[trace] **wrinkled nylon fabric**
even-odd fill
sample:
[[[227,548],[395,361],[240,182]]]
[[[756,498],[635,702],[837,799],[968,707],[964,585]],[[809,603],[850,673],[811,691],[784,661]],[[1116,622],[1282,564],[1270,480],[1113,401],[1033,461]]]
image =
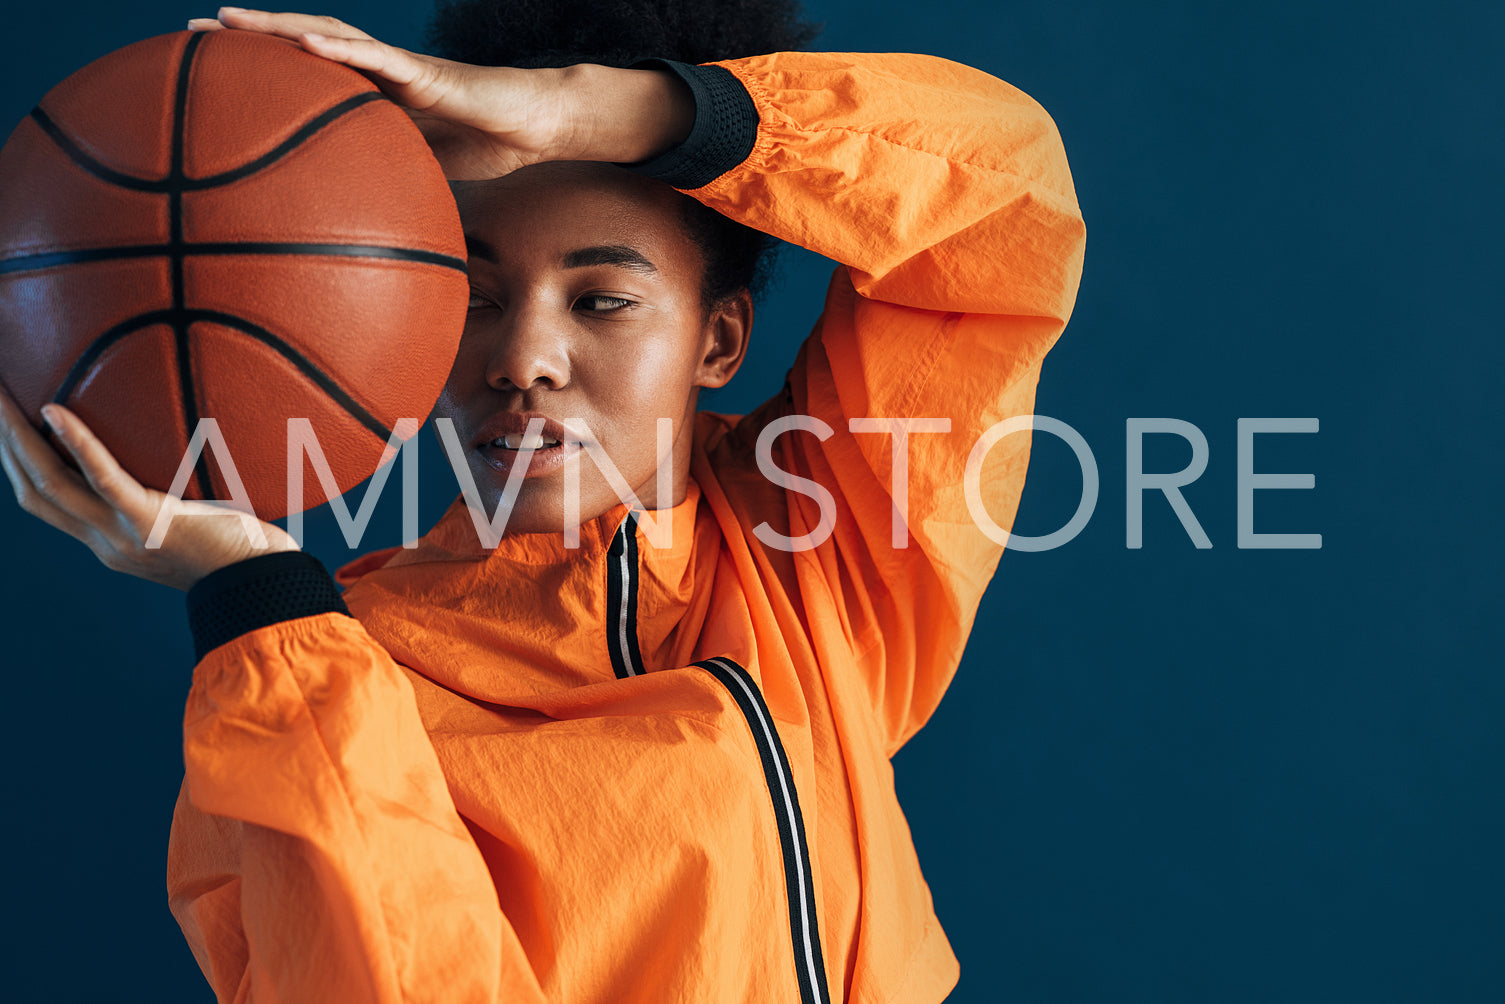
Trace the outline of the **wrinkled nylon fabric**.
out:
[[[722,62],[751,94],[761,117],[756,145],[745,163],[689,194],[729,216],[839,261],[822,314],[780,393],[746,418],[699,414],[688,497],[668,511],[673,543],[658,548],[638,529],[636,632],[645,674],[618,679],[609,651],[608,547],[629,510],[621,505],[583,526],[577,551],[556,534],[516,535],[485,551],[458,499],[418,548],[371,554],[342,570],[351,617],[329,612],[262,627],[214,649],[197,665],[185,715],[185,779],[172,826],[168,880],[171,907],[220,1001],[800,1002],[779,825],[757,745],[731,693],[696,661],[730,659],[756,681],[783,744],[805,828],[825,975],[832,1001],[941,1001],[959,976],[895,796],[889,757],[928,719],[951,679],[1000,550],[974,523],[962,482],[972,444],[998,420],[1032,411],[1041,360],[1067,323],[1080,277],[1085,233],[1056,127],[1035,102],[1008,84],[948,61],[925,56],[793,53]],[[784,414],[814,415],[835,430],[829,439],[794,431],[774,441],[775,465],[827,488],[837,504],[833,533],[815,549],[792,554],[759,542],[759,524],[796,538],[821,524],[817,501],[762,476],[752,450],[763,425]],[[892,437],[846,431],[854,417],[950,418],[951,431],[909,437],[909,546],[892,546]],[[1001,439],[981,467],[982,499],[999,527],[1011,527],[1029,460],[1029,435]]]

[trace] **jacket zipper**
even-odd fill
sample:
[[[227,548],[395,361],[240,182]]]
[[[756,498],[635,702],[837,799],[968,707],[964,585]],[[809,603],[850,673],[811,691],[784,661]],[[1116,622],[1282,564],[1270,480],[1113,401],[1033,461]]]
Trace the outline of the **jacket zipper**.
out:
[[[712,674],[729,692],[747,723],[760,756],[779,831],[795,964],[802,1004],[830,1004],[815,904],[813,879],[803,819],[787,757],[759,688],[747,671],[728,658],[716,658],[694,663]],[[619,527],[608,550],[607,603],[608,648],[615,676],[620,679],[645,674],[637,633],[639,554],[636,536],[637,516],[631,512]]]
[[[803,820],[787,757],[759,688],[748,672],[728,658],[714,658],[694,664],[709,671],[728,690],[747,721],[764,767],[765,780],[771,795],[781,843],[795,962],[802,1004],[830,1004],[816,911],[812,874]]]
[[[608,550],[607,601],[608,648],[615,676],[620,679],[643,674],[645,670],[638,642],[637,619],[639,559],[636,535],[637,515],[630,512],[620,526]]]

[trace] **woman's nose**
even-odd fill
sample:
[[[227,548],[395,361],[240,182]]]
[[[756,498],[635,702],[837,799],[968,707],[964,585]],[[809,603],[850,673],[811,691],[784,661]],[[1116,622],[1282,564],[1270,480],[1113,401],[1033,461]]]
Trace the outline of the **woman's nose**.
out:
[[[558,390],[569,382],[569,353],[564,323],[548,317],[548,312],[535,306],[518,305],[503,311],[495,326],[486,374],[487,383],[499,389],[529,390],[539,386]]]

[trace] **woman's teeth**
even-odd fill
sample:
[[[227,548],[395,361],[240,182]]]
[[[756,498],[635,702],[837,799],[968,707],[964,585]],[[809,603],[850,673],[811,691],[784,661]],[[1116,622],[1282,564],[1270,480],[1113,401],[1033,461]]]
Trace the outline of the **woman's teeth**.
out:
[[[532,450],[544,449],[560,445],[559,441],[540,435],[531,436],[525,433],[505,435],[494,440],[491,445],[513,450],[527,449]]]

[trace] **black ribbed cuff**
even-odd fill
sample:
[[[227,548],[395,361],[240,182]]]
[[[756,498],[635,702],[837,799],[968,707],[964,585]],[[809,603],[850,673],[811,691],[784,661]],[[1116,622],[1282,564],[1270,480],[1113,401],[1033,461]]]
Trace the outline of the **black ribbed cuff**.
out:
[[[349,614],[333,578],[318,559],[301,551],[284,551],[250,558],[209,573],[189,590],[186,598],[188,615],[195,647],[195,660],[200,661],[212,650],[244,634],[285,620],[331,612]]]
[[[672,72],[689,86],[695,101],[695,117],[691,132],[684,142],[655,158],[625,166],[637,173],[663,181],[678,189],[687,190],[704,186],[744,162],[756,144],[759,118],[755,104],[741,81],[725,67],[711,65],[701,66],[663,59],[646,59],[634,64],[633,69],[663,69]]]

